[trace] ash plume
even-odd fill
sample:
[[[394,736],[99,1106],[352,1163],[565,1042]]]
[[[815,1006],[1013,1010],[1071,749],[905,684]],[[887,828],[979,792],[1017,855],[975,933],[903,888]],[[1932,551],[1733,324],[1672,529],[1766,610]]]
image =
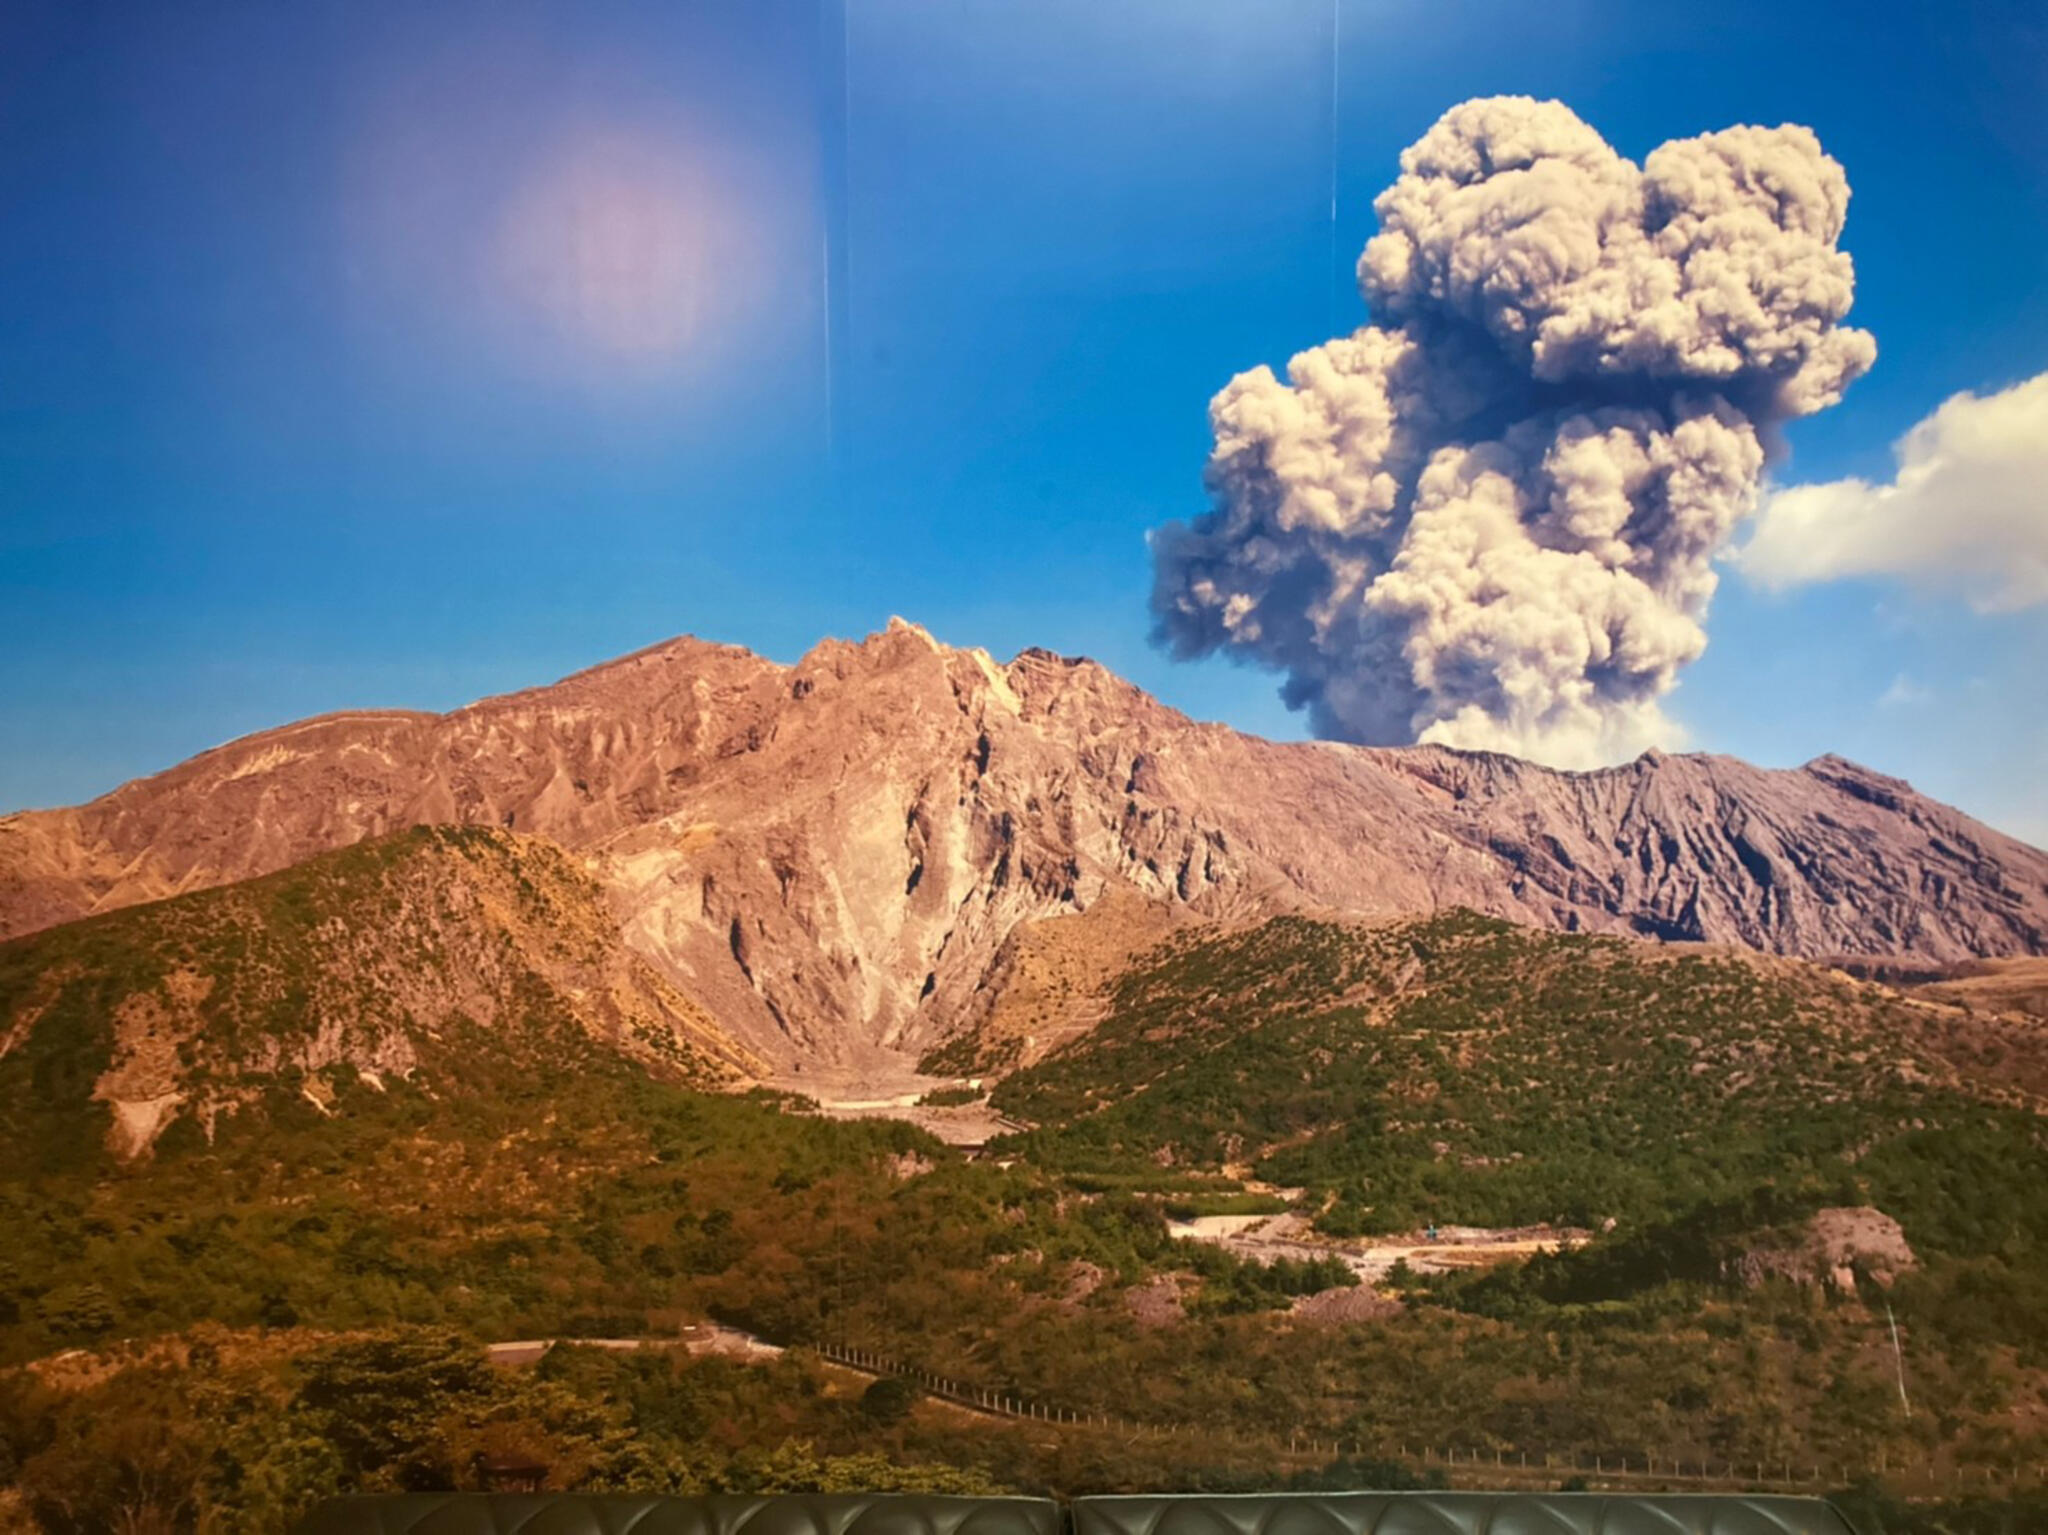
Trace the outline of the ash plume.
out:
[[[1843,172],[1804,126],[1741,127],[1660,145],[1637,167],[1561,103],[1499,97],[1459,104],[1401,156],[1401,177],[1374,202],[1380,227],[1357,264],[1372,323],[1293,357],[1284,381],[1263,365],[1235,377],[1211,402],[1210,511],[1154,532],[1156,637],[1183,659],[1222,651],[1287,673],[1283,694],[1323,735],[1366,743],[1428,742],[1512,752],[1564,767],[1592,766],[1674,739],[1658,701],[1703,649],[1716,554],[1755,505],[1761,472],[1783,422],[1830,406],[1875,357],[1873,338],[1841,324],[1854,296],[1851,258],[1837,248],[1850,192]]]

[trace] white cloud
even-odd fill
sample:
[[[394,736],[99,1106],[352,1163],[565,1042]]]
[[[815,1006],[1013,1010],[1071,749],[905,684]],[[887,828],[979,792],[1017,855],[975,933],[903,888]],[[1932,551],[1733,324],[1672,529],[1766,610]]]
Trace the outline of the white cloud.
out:
[[[2048,372],[1992,395],[1957,394],[1905,435],[1894,448],[1899,471],[1888,485],[1852,479],[1785,488],[1768,496],[1737,562],[1746,576],[1762,585],[1779,588],[1850,576],[1891,576],[1922,589],[1963,595],[1979,612],[2007,612],[2048,602]]]
[[[1930,702],[1934,695],[1932,689],[1915,681],[1909,674],[1900,671],[1877,700],[1879,707],[1891,708],[1912,706]]]

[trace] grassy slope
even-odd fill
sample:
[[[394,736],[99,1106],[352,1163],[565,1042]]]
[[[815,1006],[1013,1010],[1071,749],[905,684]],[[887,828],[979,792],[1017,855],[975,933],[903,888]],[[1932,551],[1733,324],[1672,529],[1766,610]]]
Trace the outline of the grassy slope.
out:
[[[456,1095],[490,1090],[493,1071],[554,1070],[582,1060],[592,1042],[671,1079],[714,1087],[731,1081],[750,1062],[700,1011],[622,947],[598,885],[553,844],[481,828],[425,828],[327,854],[272,876],[89,919],[0,945],[0,1129],[46,1172],[90,1169],[102,1160],[115,1123],[111,1101],[177,1098],[171,1133],[178,1137],[262,1103],[280,1085],[319,1099],[367,1067],[380,1079],[410,1077],[419,1090]]]
[[[838,1339],[1067,1408],[1268,1433],[1277,1426],[1377,1440],[1632,1453],[1694,1445],[1721,1457],[1959,1455],[2003,1464],[2037,1455],[2048,1319],[2039,1281],[2040,1153],[2029,1110],[1923,1046],[1887,1037],[1883,1005],[1782,971],[1525,933],[1461,916],[1371,934],[1294,921],[1222,939],[1189,935],[1128,975],[1100,1032],[1005,1085],[1005,1102],[1043,1123],[1014,1167],[960,1161],[907,1125],[830,1123],[651,1076],[544,983],[567,959],[522,967],[493,1017],[404,1026],[415,1069],[376,1088],[345,1066],[253,1073],[264,1039],[304,1040],[328,970],[294,990],[268,956],[330,947],[323,887],[241,887],[260,919],[225,924],[247,947],[211,970],[218,1031],[195,1036],[195,1086],[241,1095],[208,1139],[187,1113],[142,1161],[111,1159],[91,1089],[111,1059],[111,1026],[93,1015],[208,959],[195,897],[0,948],[0,1017],[49,1004],[0,1068],[0,1132],[58,1152],[0,1167],[0,1358],[18,1360],[211,1323],[331,1330],[448,1323],[487,1337],[636,1332],[711,1313],[785,1340]],[[1153,1189],[1238,1159],[1316,1186],[1357,1219],[1385,1218],[1386,1192],[1468,1219],[1489,1199],[1517,1216],[1609,1207],[1631,1217],[1619,1237],[1686,1227],[1710,1192],[1783,1176],[1780,1155],[1899,1214],[1931,1263],[1893,1292],[1910,1353],[1916,1416],[1897,1415],[1881,1313],[1804,1291],[1742,1292],[1600,1247],[1609,1269],[1536,1275],[1518,1288],[1443,1292],[1390,1320],[1345,1329],[1286,1326],[1280,1287],[1168,1239],[1156,1196],[1076,1193],[1077,1168]],[[1141,1328],[1123,1308],[1121,1286],[1198,1259],[1209,1267],[1192,1318],[1177,1328]],[[445,924],[411,951],[401,927],[423,908],[411,895],[350,941],[400,955],[409,974],[448,954]],[[392,885],[381,844],[315,876]],[[354,947],[343,974],[401,986]],[[1069,1294],[1081,1261],[1109,1272],[1092,1296]],[[1137,1474],[1105,1464],[1094,1486]]]
[[[1288,917],[1228,937],[1196,937],[1164,946],[1121,982],[1111,1016],[1097,1031],[1000,1085],[996,1106],[1043,1128],[1015,1145],[1041,1164],[1094,1173],[1249,1164],[1262,1179],[1307,1187],[1327,1202],[1322,1224],[1334,1232],[1405,1229],[1425,1220],[1503,1225],[1544,1220],[1641,1225],[1770,1186],[1810,1185],[1831,1198],[1871,1197],[1904,1221],[1916,1242],[1955,1252],[2018,1251],[2048,1232],[2041,1105],[2010,1085],[1934,1054],[1920,1018],[1878,993],[1791,963],[1539,933],[1462,913],[1369,930]]]
[[[794,1341],[853,1328],[966,1350],[1034,1306],[1054,1309],[1069,1257],[1140,1276],[1172,1256],[1158,1211],[1060,1213],[1057,1188],[1027,1173],[963,1164],[905,1124],[835,1124],[780,1112],[774,1101],[693,1090],[732,1081],[730,1044],[620,946],[595,886],[555,847],[497,831],[436,828],[360,845],[253,882],[126,910],[0,946],[0,1140],[14,1151],[0,1168],[0,1362],[211,1322],[352,1328],[392,1322],[455,1323],[489,1336],[642,1330],[714,1311]],[[142,1154],[124,1153],[108,1097],[177,1100],[168,1126]],[[1284,1304],[1286,1285],[1232,1264],[1213,1275],[1218,1307]],[[904,1156],[936,1170],[903,1178]]]

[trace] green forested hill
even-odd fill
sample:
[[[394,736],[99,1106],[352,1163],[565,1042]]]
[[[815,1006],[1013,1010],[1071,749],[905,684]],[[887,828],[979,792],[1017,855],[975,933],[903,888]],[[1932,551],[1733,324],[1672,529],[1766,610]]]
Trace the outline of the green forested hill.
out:
[[[1527,932],[1461,914],[1373,930],[1285,919],[1244,933],[1186,933],[1130,970],[1099,1030],[998,1087],[998,1104],[1040,1128],[971,1161],[904,1123],[826,1121],[795,1099],[711,1092],[734,1057],[713,1026],[633,964],[564,854],[506,833],[428,831],[344,851],[267,879],[83,922],[0,947],[0,1232],[0,1516],[24,1506],[49,1530],[96,1528],[95,1467],[187,1466],[184,1513],[159,1527],[269,1528],[305,1489],[460,1483],[476,1446],[527,1445],[579,1485],[783,1486],[876,1475],[875,1451],[931,1485],[1254,1485],[1276,1429],[1377,1445],[1873,1463],[2031,1464],[2048,1377],[2041,1124],[1992,1034],[1802,966]],[[1001,1434],[924,1407],[894,1425],[857,1410],[809,1366],[768,1375],[649,1363],[517,1380],[478,1370],[474,1339],[661,1334],[708,1317],[790,1344],[839,1341],[1044,1404],[1215,1433],[1211,1471],[1133,1441]],[[1615,1231],[1579,1252],[1404,1291],[1402,1305],[1347,1324],[1313,1323],[1289,1309],[1299,1291],[1338,1283],[1334,1265],[1265,1266],[1172,1238],[1167,1213],[1190,1187],[1230,1194],[1255,1170],[1337,1232],[1423,1220],[1616,1219]],[[1719,1260],[1827,1202],[1871,1203],[1903,1220],[1923,1263],[1892,1286],[1915,1413],[1900,1413],[1887,1320],[1871,1295],[1732,1279]],[[417,1369],[448,1397],[372,1434]],[[1138,1315],[1128,1292],[1178,1291],[1179,1319]]]
[[[1797,962],[1530,931],[1463,912],[1370,929],[1286,917],[1230,936],[1192,935],[1158,949],[1123,979],[1101,1027],[999,1085],[996,1106],[1042,1128],[1013,1142],[1035,1164],[1100,1175],[1239,1167],[1275,1184],[1306,1187],[1323,1231],[1343,1235],[1436,1223],[1642,1226],[1766,1188],[1809,1189],[1823,1202],[1876,1203],[1905,1222],[1916,1243],[1954,1252],[2029,1252],[2048,1232],[2048,1139],[2039,1105],[1987,1059],[1944,1050],[1919,1008]]]
[[[31,1165],[54,1172],[147,1155],[160,1141],[207,1140],[226,1119],[273,1112],[280,1087],[318,1111],[346,1084],[403,1082],[446,1098],[492,1096],[513,1076],[581,1067],[593,1051],[635,1061],[659,1077],[713,1087],[733,1081],[753,1062],[703,1012],[622,945],[597,883],[554,844],[490,829],[424,828],[323,855],[275,875],[92,918],[0,945],[0,1130]]]
[[[703,1091],[733,1081],[740,1054],[711,1023],[621,946],[593,884],[552,844],[489,830],[432,828],[358,846],[249,883],[117,912],[0,946],[0,1231],[0,1362],[208,1323],[352,1328],[397,1322],[454,1323],[488,1336],[639,1331],[717,1313],[787,1341],[908,1334],[924,1347],[971,1348],[1018,1313],[1019,1296],[1057,1297],[1073,1259],[1139,1278],[1173,1256],[1156,1207],[1068,1208],[1059,1187],[1029,1171],[966,1163],[908,1124],[819,1120],[791,1100]],[[1285,1305],[1287,1287],[1229,1259],[1211,1263],[1214,1308]]]

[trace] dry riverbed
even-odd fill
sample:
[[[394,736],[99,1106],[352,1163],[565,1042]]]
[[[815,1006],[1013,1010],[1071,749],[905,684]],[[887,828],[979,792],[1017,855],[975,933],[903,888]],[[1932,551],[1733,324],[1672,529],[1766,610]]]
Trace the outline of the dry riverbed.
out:
[[[1438,1274],[1513,1260],[1584,1243],[1590,1232],[1544,1225],[1516,1228],[1441,1227],[1433,1234],[1420,1232],[1342,1241],[1315,1232],[1308,1217],[1292,1211],[1280,1214],[1203,1216],[1169,1223],[1171,1234],[1178,1240],[1209,1242],[1258,1262],[1339,1258],[1367,1285],[1378,1284],[1400,1262],[1417,1274]],[[907,1059],[885,1058],[855,1066],[819,1069],[775,1079],[769,1086],[809,1098],[821,1115],[836,1118],[893,1118],[916,1124],[952,1146],[976,1148],[994,1136],[1024,1128],[994,1112],[985,1096],[967,1104],[930,1105],[920,1101],[931,1094],[961,1087],[959,1080],[922,1075]],[[1290,1196],[1299,1192],[1251,1184],[1249,1190]]]
[[[1434,1238],[1423,1232],[1340,1241],[1314,1232],[1307,1217],[1291,1212],[1277,1215],[1217,1215],[1169,1223],[1176,1239],[1213,1243],[1243,1258],[1266,1262],[1281,1258],[1296,1260],[1338,1258],[1367,1284],[1378,1284],[1400,1262],[1417,1274],[1441,1274],[1464,1268],[1479,1267],[1579,1245],[1589,1238],[1590,1232],[1545,1226],[1499,1229],[1451,1226],[1438,1228]]]
[[[995,1113],[984,1096],[965,1104],[928,1105],[920,1101],[929,1095],[962,1087],[960,1080],[921,1075],[908,1060],[884,1060],[859,1066],[813,1069],[776,1078],[768,1086],[811,1099],[820,1115],[840,1119],[887,1118],[913,1123],[951,1146],[977,1148],[994,1136],[1024,1128]]]

